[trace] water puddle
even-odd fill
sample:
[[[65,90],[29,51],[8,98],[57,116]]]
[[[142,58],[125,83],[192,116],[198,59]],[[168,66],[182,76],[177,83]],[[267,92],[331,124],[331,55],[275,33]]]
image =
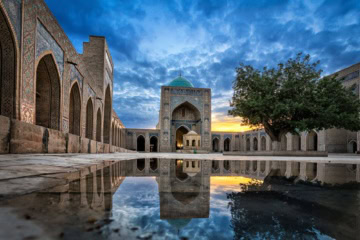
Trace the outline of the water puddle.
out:
[[[40,192],[3,201],[0,208],[0,224],[4,227],[0,234],[0,239],[162,239],[342,239],[357,239],[360,234],[360,193],[357,181],[359,177],[359,169],[358,165],[305,162],[266,161],[230,161],[151,159],[140,159],[116,162],[108,162],[81,172],[81,178],[71,180],[68,184]]]

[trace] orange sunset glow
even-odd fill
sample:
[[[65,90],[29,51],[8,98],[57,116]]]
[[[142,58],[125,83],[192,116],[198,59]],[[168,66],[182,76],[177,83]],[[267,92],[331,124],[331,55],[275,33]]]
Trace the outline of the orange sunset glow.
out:
[[[212,131],[227,132],[242,132],[247,131],[253,129],[249,126],[242,126],[241,123],[241,118],[237,117],[225,116],[227,117],[217,118],[216,116],[214,117],[213,117],[211,129]]]

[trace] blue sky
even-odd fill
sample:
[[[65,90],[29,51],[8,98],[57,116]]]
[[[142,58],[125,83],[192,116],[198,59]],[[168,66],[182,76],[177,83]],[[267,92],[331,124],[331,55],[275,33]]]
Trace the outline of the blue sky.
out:
[[[321,60],[320,66],[326,75],[360,61],[360,0],[297,1],[272,0],[198,0],[173,1],[169,0],[131,0],[127,1],[109,0],[45,0],[79,53],[82,53],[82,42],[88,41],[88,35],[106,36],[115,65],[114,80],[114,109],[127,127],[146,128],[154,128],[158,120],[160,97],[160,87],[167,84],[181,72],[189,80],[197,87],[212,88],[212,111],[213,123],[234,123],[233,119],[227,116],[227,112],[232,94],[232,85],[235,75],[235,69],[240,63],[251,64],[257,67],[270,66],[294,56],[298,52],[303,52],[312,56],[314,60]]]

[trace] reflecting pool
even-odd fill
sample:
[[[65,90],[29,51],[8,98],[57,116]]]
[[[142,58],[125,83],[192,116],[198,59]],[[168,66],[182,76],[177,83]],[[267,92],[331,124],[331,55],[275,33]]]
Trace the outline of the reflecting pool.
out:
[[[359,179],[359,165],[347,164],[335,164],[320,162],[252,161],[225,161],[166,159],[138,159],[115,162],[108,162],[83,170],[77,175],[69,175],[67,184],[36,193],[3,201],[1,205],[2,212],[7,214],[16,221],[12,226],[16,231],[24,231],[24,238],[39,239],[44,236],[55,239],[233,239],[360,239],[360,216],[359,212],[360,194],[358,183]],[[12,236],[9,231],[8,239]]]

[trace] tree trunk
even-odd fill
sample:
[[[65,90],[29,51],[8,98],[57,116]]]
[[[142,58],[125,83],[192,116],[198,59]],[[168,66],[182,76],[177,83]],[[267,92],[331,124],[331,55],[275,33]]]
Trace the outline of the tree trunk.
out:
[[[280,151],[281,149],[281,142],[279,141],[272,141],[271,145],[272,143],[272,151]]]

